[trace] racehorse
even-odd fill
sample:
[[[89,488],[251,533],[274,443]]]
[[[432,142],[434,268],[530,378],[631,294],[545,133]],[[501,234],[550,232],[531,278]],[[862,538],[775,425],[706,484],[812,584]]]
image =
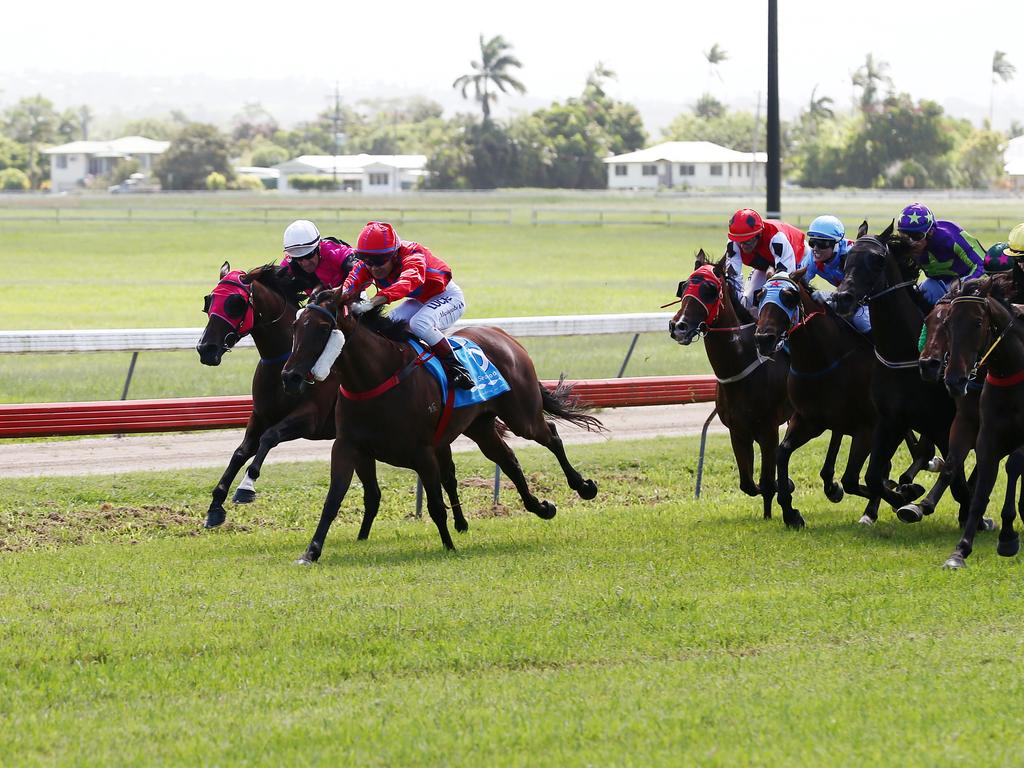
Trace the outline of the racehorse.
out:
[[[227,261],[221,266],[219,283],[205,299],[204,311],[208,314],[208,323],[196,348],[203,365],[218,366],[224,354],[249,332],[261,356],[252,381],[253,409],[243,437],[213,492],[205,523],[206,528],[218,527],[227,519],[223,504],[239,470],[249,458],[254,458],[233,499],[237,504],[255,500],[255,484],[267,455],[278,444],[300,438],[319,440],[333,439],[335,435],[335,409],[338,381],[333,375],[298,395],[286,394],[281,384],[281,371],[291,349],[294,319],[299,303],[306,298],[302,284],[293,279],[291,272],[271,264],[248,272],[232,271]],[[452,506],[456,529],[462,532],[468,528],[458,498],[454,464],[449,453],[439,455],[444,485]],[[364,486],[364,504],[376,514],[381,495],[372,461],[361,460],[356,470]]]
[[[959,294],[952,300],[947,323],[949,338],[949,356],[944,381],[951,395],[964,395],[972,376],[986,362],[988,368],[980,398],[980,425],[975,443],[976,475],[968,516],[960,541],[943,566],[953,569],[962,568],[971,552],[975,535],[982,522],[1001,459],[1010,454],[1006,469],[1008,477],[1019,476],[1024,469],[1024,451],[1019,450],[1024,442],[1024,331],[1019,312],[992,295],[993,282],[988,276],[965,282]],[[1002,556],[1014,556],[1019,550],[1019,538],[1013,527],[1015,484],[1008,480],[1002,511],[997,551]],[[1024,496],[1020,501],[1020,515],[1024,521]]]
[[[919,267],[912,259],[891,252],[894,221],[879,236],[866,235],[866,225],[861,227],[856,241],[847,253],[843,278],[835,295],[835,305],[841,316],[850,317],[859,305],[868,304],[875,347],[876,364],[871,384],[871,396],[879,415],[875,425],[865,484],[872,495],[879,494],[898,513],[911,499],[884,483],[890,471],[892,458],[900,442],[908,431],[913,429],[937,446],[944,456],[948,453],[950,429],[956,411],[954,402],[940,384],[922,381],[918,366],[918,343],[925,313],[914,296]],[[963,509],[969,502],[969,493],[961,466],[955,472],[951,484],[954,497]]]
[[[787,340],[791,357],[787,386],[788,396],[795,410],[778,451],[778,499],[786,519],[792,516],[802,519],[798,511],[792,507],[792,494],[789,490],[789,461],[792,453],[828,428],[835,435],[850,435],[852,440],[846,467],[842,477],[842,490],[869,499],[860,522],[870,524],[876,520],[880,499],[859,482],[860,471],[868,457],[877,414],[872,402],[862,394],[869,390],[874,364],[871,343],[846,322],[836,318],[826,306],[813,300],[802,282],[806,269],[800,269],[791,274],[777,273],[767,281],[761,292],[754,339],[760,354],[768,356]]]
[[[447,447],[459,434],[466,434],[512,480],[527,510],[546,520],[556,516],[555,504],[534,497],[514,453],[501,436],[506,427],[517,435],[540,443],[556,456],[569,486],[583,499],[593,499],[598,487],[571,466],[554,423],[545,419],[545,413],[590,430],[604,430],[602,423],[571,400],[566,387],[550,392],[541,385],[527,351],[502,329],[475,326],[460,330],[457,337],[476,343],[508,384],[509,390],[485,402],[452,409],[450,397],[443,397],[440,383],[424,368],[427,352],[418,354],[406,341],[408,326],[391,321],[377,309],[356,319],[341,302],[339,289],[319,292],[296,319],[292,352],[281,374],[286,391],[301,393],[331,339],[342,339],[331,369],[338,378],[340,395],[336,415],[337,434],[332,451],[330,486],[315,534],[298,562],[308,564],[320,559],[327,534],[347,491],[360,455],[417,471],[423,483],[429,513],[446,549],[455,549],[448,529],[440,485],[437,446]],[[366,509],[361,530],[368,531],[373,517]]]
[[[789,353],[779,350],[768,356],[760,355],[754,344],[754,319],[742,305],[734,303],[733,291],[727,289],[726,257],[712,264],[701,249],[695,263],[695,271],[676,290],[682,304],[668,325],[670,336],[681,345],[688,345],[698,336],[703,336],[707,355],[717,380],[716,407],[720,419],[729,430],[732,449],[737,462],[741,490],[748,495],[762,497],[764,519],[771,519],[772,502],[777,490],[775,477],[778,442],[778,426],[789,419],[793,412],[786,388],[789,365]],[[843,491],[834,481],[834,465],[842,435],[834,435],[821,475],[827,496],[841,498]],[[761,458],[759,482],[753,480],[754,442],[759,445]],[[803,522],[798,513],[787,518],[783,508],[786,525],[801,526]]]

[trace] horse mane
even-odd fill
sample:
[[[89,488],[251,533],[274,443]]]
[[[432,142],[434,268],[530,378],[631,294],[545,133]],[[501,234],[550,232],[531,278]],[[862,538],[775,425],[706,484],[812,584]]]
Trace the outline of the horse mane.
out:
[[[244,277],[251,282],[259,282],[279,295],[290,305],[297,307],[307,298],[304,287],[294,274],[287,266],[282,266],[272,262],[249,271]]]
[[[403,343],[407,342],[410,336],[408,322],[395,320],[383,313],[382,307],[378,306],[360,316],[359,322],[363,327],[392,341]]]

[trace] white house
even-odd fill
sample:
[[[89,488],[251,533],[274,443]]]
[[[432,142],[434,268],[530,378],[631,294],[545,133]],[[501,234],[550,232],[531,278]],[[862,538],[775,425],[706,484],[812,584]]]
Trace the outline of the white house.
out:
[[[608,169],[608,189],[649,189],[681,187],[747,187],[764,184],[767,154],[763,152],[751,153],[740,152],[706,141],[675,141],[663,143],[644,149],[620,155],[608,157],[603,160]]]
[[[169,148],[171,142],[154,140],[139,136],[130,136],[106,141],[81,140],[43,150],[43,154],[49,155],[51,162],[51,191],[56,192],[71,190],[79,186],[87,176],[101,176],[107,173],[121,160],[132,159],[138,161],[140,173],[150,174],[155,159]]]
[[[1024,136],[1019,136],[1009,141],[1004,152],[1004,168],[1005,172],[1009,177],[1012,185],[1015,189],[1024,190]]]
[[[427,157],[423,155],[304,155],[274,166],[280,173],[278,188],[282,191],[292,189],[287,178],[294,175],[311,175],[328,176],[337,179],[338,188],[366,194],[395,194],[415,188],[418,182],[429,173],[426,169]]]

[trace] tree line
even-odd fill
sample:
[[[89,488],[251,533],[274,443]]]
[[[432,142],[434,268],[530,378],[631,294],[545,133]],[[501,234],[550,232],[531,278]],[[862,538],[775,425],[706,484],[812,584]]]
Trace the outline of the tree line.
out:
[[[605,90],[616,74],[600,61],[584,76],[579,94],[534,111],[496,120],[491,112],[502,94],[528,92],[517,74],[522,65],[506,38],[479,36],[480,57],[451,86],[479,106],[479,114],[465,112],[446,119],[440,104],[425,98],[363,100],[351,106],[339,98],[312,119],[284,129],[258,102],[244,105],[226,131],[212,124],[194,122],[181,112],[126,122],[112,135],[137,135],[171,141],[171,147],[157,162],[153,172],[165,190],[261,186],[251,178],[236,177],[234,166],[272,166],[303,154],[425,154],[428,158],[427,187],[475,189],[502,187],[605,188],[604,157],[646,147],[650,139],[636,106],[613,98]],[[870,54],[850,78],[859,98],[852,109],[838,112],[833,101],[814,92],[796,118],[782,125],[783,173],[788,180],[805,187],[984,188],[1004,183],[1002,150],[1007,139],[1024,133],[1022,122],[1013,120],[1008,134],[990,128],[998,86],[1013,79],[1016,70],[1002,51],[993,56],[989,119],[981,127],[946,114],[940,104],[896,90],[884,63]],[[48,159],[40,151],[46,147],[88,137],[96,116],[87,105],[61,111],[42,95],[23,99],[0,112],[0,189],[44,189],[49,175]],[[661,131],[662,140],[708,140],[746,153],[765,149],[765,125],[756,113],[729,108],[709,90]],[[98,187],[121,181],[139,169],[129,161],[117,164],[104,178],[86,181]],[[717,44],[704,53],[711,73],[721,82],[719,69],[729,54]]]

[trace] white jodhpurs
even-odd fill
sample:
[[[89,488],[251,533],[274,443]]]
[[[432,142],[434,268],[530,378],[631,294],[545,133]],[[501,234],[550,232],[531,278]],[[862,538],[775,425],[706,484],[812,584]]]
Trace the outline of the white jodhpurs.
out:
[[[410,332],[431,346],[440,342],[444,335],[444,331],[452,325],[463,315],[466,306],[464,296],[458,285],[451,281],[443,292],[423,303],[413,298],[406,299],[387,316],[396,321],[408,321]]]

